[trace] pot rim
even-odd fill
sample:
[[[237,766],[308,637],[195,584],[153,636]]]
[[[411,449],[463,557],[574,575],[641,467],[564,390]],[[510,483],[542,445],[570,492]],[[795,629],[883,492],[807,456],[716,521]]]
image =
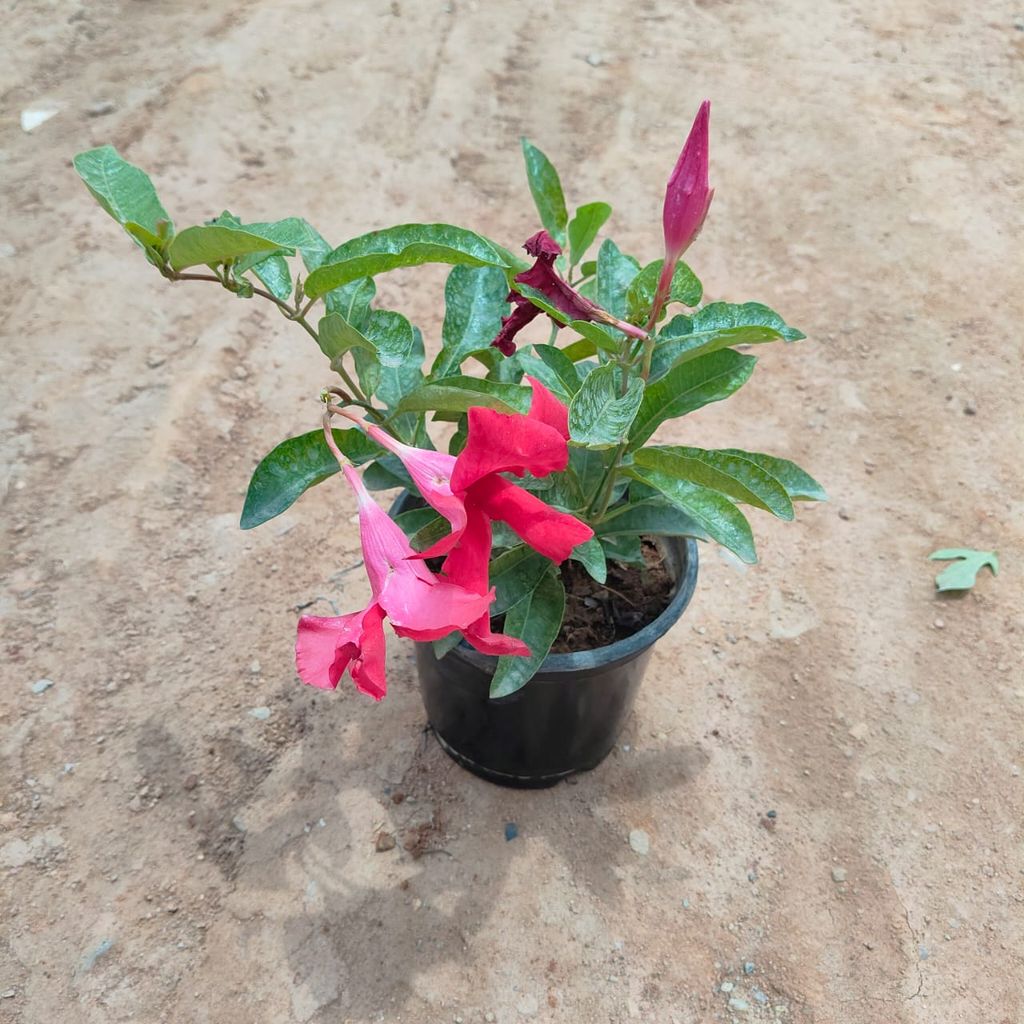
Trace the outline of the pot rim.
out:
[[[544,675],[602,668],[637,656],[667,633],[683,614],[695,592],[699,560],[697,541],[691,537],[664,535],[654,535],[666,543],[678,545],[682,556],[681,572],[676,580],[676,589],[668,605],[658,617],[630,636],[601,647],[575,652],[548,654],[538,667],[531,684],[548,681],[540,678]],[[497,657],[478,652],[463,639],[450,653],[454,653],[484,671],[492,672],[498,661]],[[414,496],[404,489],[391,505],[390,513],[397,514],[406,498]]]

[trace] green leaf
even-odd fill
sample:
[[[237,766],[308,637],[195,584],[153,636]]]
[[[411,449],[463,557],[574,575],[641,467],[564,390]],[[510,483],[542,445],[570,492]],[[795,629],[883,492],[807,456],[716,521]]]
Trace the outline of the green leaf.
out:
[[[996,553],[963,548],[937,550],[929,555],[929,559],[953,562],[936,576],[936,586],[939,591],[960,590],[970,589],[975,585],[977,573],[987,565],[994,575],[998,575],[999,565]]]
[[[399,460],[395,456],[388,454],[368,464],[363,473],[363,481],[368,490],[375,491],[403,488],[410,489],[412,485],[411,479]]]
[[[571,267],[575,267],[583,257],[610,216],[612,211],[611,206],[601,201],[582,205],[576,211],[575,215],[568,225],[568,233],[570,253],[569,263]]]
[[[741,387],[752,374],[756,361],[755,357],[739,354],[730,349],[711,353],[676,367],[655,383],[648,384],[630,433],[631,447],[635,449],[645,443],[659,425],[667,419],[683,416],[710,403],[725,399]]]
[[[580,266],[580,271],[584,278],[590,277],[596,274],[597,270],[597,260],[592,260],[590,261],[586,261]]]
[[[660,259],[647,265],[632,281],[627,292],[627,310],[629,318],[637,322],[648,319],[656,291],[658,281],[664,261]],[[674,272],[668,302],[680,302],[691,307],[699,304],[702,294],[702,285],[687,265],[680,261]]]
[[[770,474],[781,483],[791,501],[803,500],[808,501],[828,501],[827,494],[820,484],[792,461],[761,453],[756,453],[733,448],[717,449],[718,454],[738,456],[755,464]]]
[[[427,507],[418,507],[405,510],[393,518],[396,523],[410,539],[416,535],[418,531],[441,518],[433,508]]]
[[[489,575],[490,585],[495,588],[496,596],[490,611],[491,616],[495,617],[506,613],[508,609],[526,597],[532,592],[551,565],[550,561],[540,555],[524,544],[517,544],[494,559],[490,565]]]
[[[432,366],[431,377],[436,379],[456,373],[464,360],[475,352],[489,348],[500,329],[503,315],[508,313],[507,297],[509,288],[505,273],[497,267],[472,267],[459,265],[452,268],[445,285],[445,315],[442,330],[442,349]]]
[[[252,266],[251,272],[255,274],[266,288],[281,301],[286,301],[290,299],[292,291],[292,285],[289,265],[283,255],[275,253]],[[236,266],[236,275],[242,272]]]
[[[760,303],[734,304],[719,302],[710,304],[690,316],[679,315],[673,318],[660,332],[654,351],[651,369],[651,379],[656,380],[674,366],[710,352],[740,344],[762,344],[779,340],[794,341],[805,337],[800,331],[787,325],[778,314]]]
[[[105,211],[123,226],[132,223],[145,229],[151,237],[159,237],[161,221],[167,225],[165,231],[173,233],[172,221],[159,200],[151,180],[141,169],[125,161],[112,146],[107,145],[77,154],[73,161],[75,169],[93,196]]]
[[[529,186],[543,226],[560,244],[564,242],[568,216],[562,187],[556,170],[542,151],[530,143],[525,137],[521,141]]]
[[[621,320],[627,315],[627,290],[639,271],[639,263],[633,257],[623,254],[611,239],[605,239],[599,250],[596,270],[597,278],[596,295],[598,304]]]
[[[568,345],[563,349],[559,350],[573,363],[592,357],[596,354],[597,348],[595,344],[589,339],[581,338],[576,341]]]
[[[599,539],[595,536],[574,548],[570,556],[574,560],[580,562],[591,576],[599,583],[604,584],[607,579],[607,569],[605,553]]]
[[[569,451],[569,465],[578,480],[581,491],[589,499],[595,497],[597,489],[603,482],[606,469],[606,459],[611,457],[607,452],[570,446]]]
[[[463,638],[461,631],[455,630],[446,636],[432,642],[433,650],[436,659],[440,660],[452,650],[457,647]]]
[[[354,328],[340,313],[327,313],[318,323],[319,347],[333,363],[352,347],[359,347],[371,353],[376,354],[375,346],[359,331]]]
[[[369,233],[349,241],[330,252],[305,281],[305,292],[308,297],[315,298],[349,282],[399,268],[431,263],[439,263],[505,267],[509,265],[509,257],[493,243],[471,231],[446,224],[407,224]]]
[[[600,542],[608,560],[631,564],[643,564],[643,557],[639,535],[612,535],[600,537]]]
[[[751,564],[757,562],[752,532],[748,522],[740,510],[725,495],[695,483],[672,476],[659,470],[640,466],[633,466],[625,472],[657,490],[666,498],[688,515],[713,539],[733,552],[744,561]]]
[[[376,295],[376,286],[373,278],[361,278],[330,291],[324,296],[325,306],[329,312],[336,312],[343,316],[356,330],[365,331],[372,313],[372,302]]]
[[[373,310],[366,331],[366,338],[373,347],[382,366],[389,368],[397,368],[405,366],[410,360],[416,347],[416,333],[412,325],[402,314],[393,311]],[[422,357],[422,351],[415,364],[418,370]]]
[[[552,566],[542,575],[535,588],[525,597],[509,608],[505,616],[504,632],[523,640],[531,650],[529,656],[504,656],[499,659],[490,687],[491,699],[506,697],[522,688],[534,675],[548,653],[561,628],[565,604],[565,591],[557,573]]]
[[[621,340],[622,334],[611,327],[588,321],[575,320],[570,323],[571,328],[577,331],[583,338],[591,343],[594,348],[616,355],[620,354],[622,347]]]
[[[198,265],[218,264],[250,253],[271,251],[281,248],[275,241],[241,230],[219,225],[206,225],[187,228],[173,237],[168,250],[168,259],[172,269],[179,270]]]
[[[525,372],[537,379],[567,404],[580,389],[581,382],[574,363],[565,356],[564,352],[548,344],[535,344],[532,349],[537,355],[531,356],[523,352],[518,353],[519,362]]]
[[[610,448],[620,443],[628,432],[644,397],[644,382],[636,376],[630,380],[626,394],[620,397],[617,380],[621,370],[610,364],[605,364],[589,373],[569,405],[569,428],[572,441],[577,444],[593,448]]]
[[[653,469],[682,480],[688,480],[724,494],[736,501],[743,502],[770,512],[782,520],[791,520],[795,517],[792,503],[783,484],[768,472],[754,462],[735,454],[684,446],[661,446],[641,449],[635,453],[635,465]]]
[[[284,512],[308,489],[338,472],[340,467],[327,445],[322,430],[317,430],[285,441],[272,450],[257,466],[250,481],[240,522],[241,529],[251,529]],[[382,449],[369,439],[357,428],[332,431],[339,448],[354,464],[359,465],[382,454]]]
[[[614,507],[595,527],[596,534],[601,538],[619,536],[638,536],[644,534],[654,536],[687,536],[706,540],[710,537],[699,524],[679,508],[659,498],[652,498]]]
[[[522,385],[498,382],[463,376],[452,376],[433,383],[425,383],[402,399],[398,407],[401,412],[438,410],[458,413],[465,412],[472,406],[484,406],[505,413],[524,413],[528,411],[532,395],[531,389]]]

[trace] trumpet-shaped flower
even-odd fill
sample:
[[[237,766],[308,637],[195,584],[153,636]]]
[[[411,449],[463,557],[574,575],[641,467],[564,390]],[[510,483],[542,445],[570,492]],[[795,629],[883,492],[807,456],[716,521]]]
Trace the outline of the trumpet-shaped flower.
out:
[[[608,324],[636,337],[643,338],[647,335],[635,326],[621,321],[574,289],[558,273],[553,264],[563,250],[547,231],[541,230],[524,243],[524,250],[536,259],[533,266],[515,277],[515,282],[529,287],[541,293],[547,302],[571,320],[595,321]],[[506,300],[516,305],[510,315],[502,319],[502,327],[491,344],[508,357],[516,352],[515,335],[543,311],[520,294],[512,290]],[[552,316],[552,321],[559,330],[564,324]]]
[[[415,481],[424,500],[450,522],[451,532],[415,558],[425,559],[447,555],[443,570],[448,581],[475,593],[486,593],[489,585],[488,573],[492,542],[491,520],[504,521],[524,542],[549,559],[559,563],[568,558],[574,547],[593,537],[593,530],[575,517],[552,508],[535,495],[506,479],[502,474],[542,476],[565,469],[568,463],[568,410],[539,381],[526,377],[533,390],[529,415],[505,414],[482,407],[469,408],[467,443],[458,457],[425,451],[402,444],[374,426],[356,420],[373,439],[398,456]],[[462,630],[468,642],[486,654],[528,654],[528,648],[519,639],[490,633],[489,614],[485,612],[469,627]]]
[[[304,616],[299,622],[296,649],[296,667],[303,681],[319,688],[335,688],[347,667],[358,689],[380,701],[386,691],[383,621],[386,616],[397,634],[419,641],[437,640],[457,629],[465,630],[487,613],[495,595],[492,589],[471,590],[435,576],[415,554],[403,532],[373,500],[355,470],[344,466],[344,474],[357,494],[361,544],[373,599],[364,610],[339,617]]]

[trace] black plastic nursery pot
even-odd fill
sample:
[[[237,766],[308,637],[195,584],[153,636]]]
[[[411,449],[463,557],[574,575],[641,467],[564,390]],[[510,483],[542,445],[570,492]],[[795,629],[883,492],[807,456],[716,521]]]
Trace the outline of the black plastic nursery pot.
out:
[[[480,777],[509,787],[534,788],[549,786],[570,775],[596,767],[611,750],[631,710],[654,645],[680,618],[694,593],[698,571],[697,543],[691,538],[663,537],[654,539],[675,582],[670,604],[656,619],[628,638],[591,650],[547,656],[534,677],[521,689],[505,698],[490,700],[489,687],[498,659],[481,654],[462,642],[439,661],[429,643],[415,644],[420,688],[430,724],[444,750],[458,763]],[[401,495],[391,512],[403,511],[410,496]]]

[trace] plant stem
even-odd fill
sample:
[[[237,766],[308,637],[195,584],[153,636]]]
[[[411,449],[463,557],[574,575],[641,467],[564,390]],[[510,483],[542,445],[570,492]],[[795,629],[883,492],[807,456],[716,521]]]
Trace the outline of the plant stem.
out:
[[[272,302],[286,318],[298,324],[319,344],[319,335],[305,317],[317,299],[312,299],[301,309],[291,306],[263,288],[252,286],[253,294]],[[339,363],[333,366],[353,396],[352,403],[361,407],[382,424],[385,418],[369,401],[365,394],[343,365]],[[175,271],[169,268],[160,268],[163,275],[170,281],[205,281],[219,284],[230,291],[237,292],[237,286],[225,277],[216,274],[186,273]]]

